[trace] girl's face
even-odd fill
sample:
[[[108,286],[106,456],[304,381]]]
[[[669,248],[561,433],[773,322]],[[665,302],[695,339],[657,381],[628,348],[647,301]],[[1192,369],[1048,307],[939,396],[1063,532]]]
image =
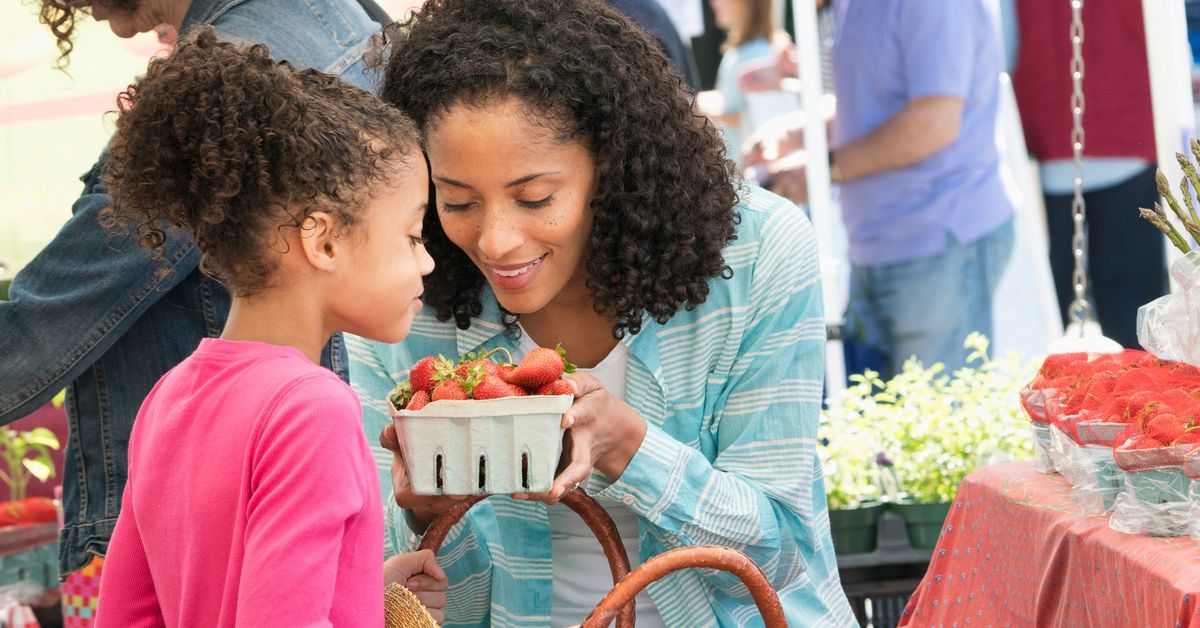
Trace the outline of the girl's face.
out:
[[[738,28],[741,23],[746,20],[747,4],[745,0],[709,0],[713,11],[715,24],[720,28],[724,30],[730,30]]]
[[[578,300],[590,304],[585,267],[593,220],[590,205],[596,185],[595,161],[589,149],[580,141],[561,142],[553,131],[535,123],[540,116],[515,97],[478,106],[458,104],[434,121],[426,135],[433,182],[436,188],[439,219],[447,237],[470,257],[490,284],[503,308],[516,314],[533,314],[549,304]]]
[[[421,309],[422,277],[432,272],[434,265],[421,240],[423,219],[428,203],[428,172],[423,155],[414,148],[405,158],[406,163],[398,167],[393,175],[366,205],[362,219],[345,236],[340,250],[346,257],[346,263],[341,265],[336,292],[329,301],[337,329],[384,342],[397,342],[408,334],[414,317]]]

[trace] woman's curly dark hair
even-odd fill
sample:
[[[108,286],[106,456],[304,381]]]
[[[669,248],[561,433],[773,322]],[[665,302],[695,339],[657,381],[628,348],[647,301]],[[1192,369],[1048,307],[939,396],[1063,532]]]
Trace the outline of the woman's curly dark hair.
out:
[[[597,192],[590,206],[595,216],[586,279],[596,311],[615,316],[614,337],[639,333],[644,312],[663,324],[682,307],[690,309],[707,300],[710,278],[731,276],[721,251],[734,237],[737,197],[723,141],[712,123],[693,109],[688,93],[654,40],[605,3],[588,0],[445,0],[429,2],[406,23],[394,25],[385,36],[392,51],[383,75],[382,97],[408,113],[426,134],[455,104],[477,104],[519,96],[564,141],[579,139],[593,152],[597,165]],[[436,212],[428,212],[424,226],[427,245],[438,265],[426,281],[426,301],[436,308],[439,320],[453,319],[463,329],[481,312],[480,293],[486,279],[468,257],[444,235]],[[506,321],[512,331],[516,316],[508,315]]]
[[[201,268],[224,282],[234,294],[246,296],[265,287],[275,266],[270,250],[284,226],[300,227],[306,216],[315,211],[329,211],[347,231],[357,223],[361,206],[401,167],[416,167],[403,160],[420,146],[417,128],[401,111],[330,75],[272,60],[265,45],[241,46],[219,40],[209,26],[180,42],[168,57],[152,60],[144,76],[118,97],[119,114],[106,168],[115,204],[100,215],[104,225],[116,234],[135,226],[139,244],[153,250],[162,249],[167,229],[178,225],[194,237],[203,256]]]
[[[65,69],[68,63],[68,58],[73,48],[73,38],[76,21],[79,14],[85,14],[89,12],[88,7],[79,5],[78,1],[70,0],[40,0],[39,20],[49,27],[55,38],[60,55],[55,65],[60,69]],[[105,7],[111,10],[130,12],[136,11],[141,4],[142,0],[99,0]]]

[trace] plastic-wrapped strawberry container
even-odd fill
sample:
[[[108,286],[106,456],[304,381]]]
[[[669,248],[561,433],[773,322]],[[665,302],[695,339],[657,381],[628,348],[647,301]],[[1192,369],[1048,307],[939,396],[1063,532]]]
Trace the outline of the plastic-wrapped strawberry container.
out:
[[[432,402],[417,411],[399,410],[388,404],[397,431],[414,495],[436,495],[510,494],[520,492],[544,492],[551,488],[562,450],[561,417],[574,401],[572,395],[532,396],[469,400],[444,400]]]

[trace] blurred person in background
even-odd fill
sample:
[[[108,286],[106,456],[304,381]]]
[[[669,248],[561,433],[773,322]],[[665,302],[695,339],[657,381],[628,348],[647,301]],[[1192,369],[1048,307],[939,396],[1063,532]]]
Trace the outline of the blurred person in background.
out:
[[[1167,292],[1164,237],[1137,214],[1138,207],[1153,207],[1159,196],[1155,180],[1156,151],[1142,4],[1138,0],[1091,5],[1082,12],[1086,35],[1082,49],[1085,71],[1082,85],[1086,100],[1083,186],[1088,239],[1087,266],[1096,318],[1104,334],[1127,348],[1137,348],[1137,309]],[[1069,4],[1039,0],[1006,0],[1004,13],[1008,33],[1007,54],[1014,59],[1013,85],[1029,152],[1038,160],[1047,221],[1051,268],[1064,324],[1070,323],[1068,310],[1074,298],[1072,253],[1074,169],[1070,102],[1073,90],[1070,68],[1073,50],[1069,37],[1072,18]]]

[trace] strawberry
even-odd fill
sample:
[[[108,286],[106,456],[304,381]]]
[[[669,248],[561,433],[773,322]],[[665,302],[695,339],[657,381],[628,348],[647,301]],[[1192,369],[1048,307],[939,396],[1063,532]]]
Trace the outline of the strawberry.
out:
[[[518,396],[526,396],[528,393],[521,387],[505,382],[498,375],[488,374],[482,378],[479,384],[475,386],[472,395],[472,399],[488,399]]]
[[[571,373],[575,371],[575,366],[566,361],[564,349],[559,345],[554,349],[539,347],[529,352],[516,367],[510,370],[500,369],[500,376],[509,383],[517,385],[530,390],[535,390],[561,377],[564,372]]]
[[[1186,432],[1181,436],[1174,440],[1174,444],[1193,444],[1200,443],[1200,430],[1197,430],[1193,429]]]
[[[1183,435],[1185,429],[1185,425],[1179,417],[1173,414],[1164,412],[1147,421],[1144,429],[1147,436],[1163,443],[1168,443]]]
[[[403,409],[409,404],[413,394],[411,386],[411,382],[406,380],[395,387],[389,395],[389,401],[396,409]]]
[[[557,379],[538,388],[534,394],[539,395],[574,395],[573,391],[568,381],[563,379]]]
[[[430,393],[424,390],[421,390],[414,393],[411,399],[405,409],[412,411],[418,411],[420,410],[431,401]]]
[[[499,375],[499,366],[495,363],[486,359],[475,359],[461,362],[454,371],[457,376],[461,378],[466,379],[474,376],[480,379],[486,375]]]
[[[431,396],[431,401],[448,400],[464,400],[468,399],[468,395],[463,385],[462,381],[456,378],[448,378],[437,383],[434,387]]]
[[[422,390],[431,391],[438,382],[447,378],[454,369],[454,363],[442,356],[426,356],[413,365],[409,373],[409,380],[414,391]]]

